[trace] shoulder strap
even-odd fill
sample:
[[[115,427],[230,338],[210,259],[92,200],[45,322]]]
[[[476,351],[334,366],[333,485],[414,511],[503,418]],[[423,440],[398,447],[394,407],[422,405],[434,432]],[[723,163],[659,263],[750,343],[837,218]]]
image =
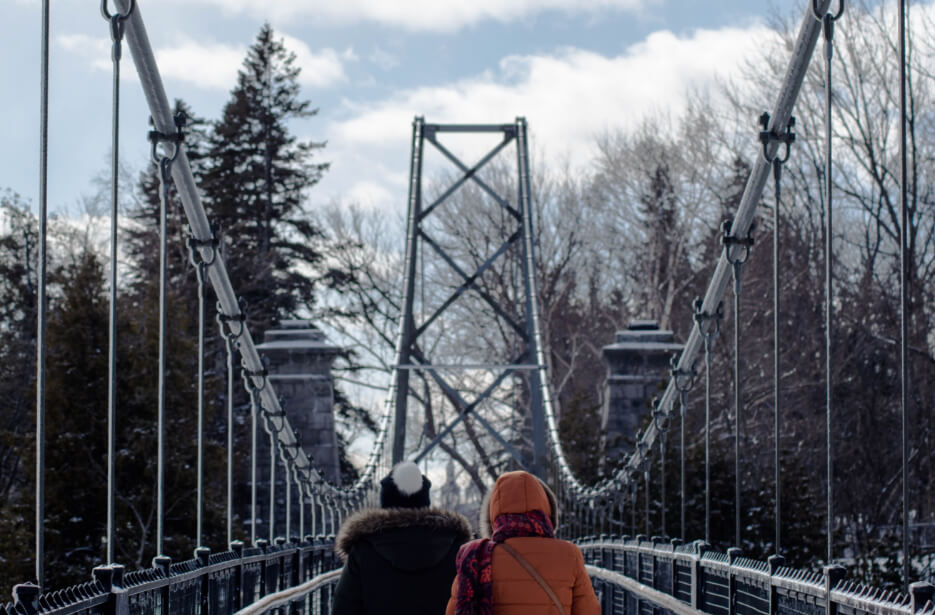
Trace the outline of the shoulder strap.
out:
[[[505,543],[497,543],[497,546],[502,546],[504,550],[514,558],[527,572],[543,589],[551,599],[558,611],[559,615],[567,615],[562,604],[549,584],[529,562],[524,558],[514,549]]]

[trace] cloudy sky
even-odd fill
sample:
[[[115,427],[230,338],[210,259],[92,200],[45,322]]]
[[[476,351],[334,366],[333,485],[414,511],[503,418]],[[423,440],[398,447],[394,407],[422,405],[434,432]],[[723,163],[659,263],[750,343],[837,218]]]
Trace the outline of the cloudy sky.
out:
[[[186,99],[199,115],[215,119],[227,99],[243,56],[264,21],[269,21],[299,58],[303,93],[321,110],[318,116],[293,126],[300,136],[329,142],[323,156],[333,167],[313,194],[310,206],[336,200],[383,208],[404,208],[411,120],[417,113],[434,122],[508,122],[520,114],[527,117],[535,149],[550,157],[584,165],[593,151],[594,136],[609,128],[633,126],[645,114],[678,108],[687,90],[711,83],[715,76],[729,74],[763,35],[773,0],[275,0],[138,0],[170,97]],[[50,181],[50,205],[54,211],[73,212],[80,196],[94,193],[93,177],[107,171],[110,142],[110,34],[94,0],[55,0],[52,7]],[[4,146],[0,150],[0,189],[11,189],[35,202],[38,180],[38,115],[40,4],[38,0],[0,0],[0,38],[4,60],[0,65]],[[121,159],[133,168],[141,168],[147,161],[148,114],[128,57],[123,64]]]

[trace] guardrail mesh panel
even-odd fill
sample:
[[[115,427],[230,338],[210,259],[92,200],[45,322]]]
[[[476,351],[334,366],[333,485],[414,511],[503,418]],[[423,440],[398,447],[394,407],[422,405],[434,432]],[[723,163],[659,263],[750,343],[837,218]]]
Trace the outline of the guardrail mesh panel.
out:
[[[701,587],[700,606],[701,610],[712,615],[728,615],[729,611],[729,593],[728,580],[726,576],[713,572],[710,568],[702,567],[700,574]]]
[[[777,615],[825,615],[825,609],[823,604],[818,604],[816,598],[805,594],[778,589],[778,611]]]
[[[653,578],[653,587],[658,590],[670,595],[672,594],[672,560],[657,557],[654,563]]]
[[[768,586],[761,583],[757,583],[741,577],[735,577],[735,611],[736,615],[769,615],[769,590]]]
[[[639,573],[638,580],[642,583],[653,588],[654,575],[653,567],[653,555],[640,553],[639,556]]]
[[[163,589],[154,589],[156,590],[145,591],[129,595],[128,599],[129,611],[130,615],[149,615],[163,612]]]
[[[690,563],[683,560],[677,559],[675,565],[675,589],[674,596],[681,601],[690,604],[692,597],[692,568]]]
[[[201,582],[198,578],[170,585],[169,594],[169,615],[190,615],[200,612],[201,608]]]

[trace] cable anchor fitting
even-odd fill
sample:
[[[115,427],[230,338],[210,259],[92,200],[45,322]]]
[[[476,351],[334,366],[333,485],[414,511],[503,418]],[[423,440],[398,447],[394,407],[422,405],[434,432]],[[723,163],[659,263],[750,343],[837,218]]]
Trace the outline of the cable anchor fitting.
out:
[[[262,391],[266,386],[268,375],[268,370],[265,368],[261,370],[251,370],[245,367],[242,367],[242,377],[245,384],[245,387],[250,395],[252,396]],[[256,385],[254,378],[261,378],[261,385]]]
[[[131,15],[135,9],[136,4],[135,0],[130,0],[129,5],[125,14],[118,11],[112,14],[108,11],[108,0],[101,0],[101,13],[104,19],[110,23],[110,31],[113,44],[112,49],[112,61],[117,64],[120,60],[122,55],[122,48],[121,44],[124,34],[124,26],[125,22]]]
[[[216,319],[222,334],[228,342],[235,344],[244,333],[246,317],[245,303],[242,297],[238,297],[239,313],[231,315],[224,313],[222,305],[218,301]],[[235,334],[233,323],[238,323],[237,331]],[[224,326],[226,323],[227,326],[226,331]]]
[[[719,302],[716,309],[713,313],[709,312],[703,310],[703,299],[700,297],[696,297],[693,302],[693,320],[699,326],[699,330],[706,339],[706,344],[713,340],[720,330],[720,324],[724,317],[723,302]]]
[[[769,112],[763,112],[758,121],[762,129],[759,133],[759,140],[762,145],[762,152],[763,158],[767,163],[771,164],[777,161],[783,163],[788,161],[790,154],[790,146],[796,141],[796,135],[793,131],[796,120],[794,116],[790,116],[786,124],[784,131],[778,133],[775,126],[771,130],[769,126],[771,118]],[[774,142],[778,142],[786,147],[784,155],[780,157],[776,154],[772,157],[768,156],[767,152],[769,145]]]
[[[201,276],[206,268],[212,266],[216,261],[218,252],[217,247],[219,244],[216,231],[212,226],[211,233],[211,237],[206,239],[200,239],[194,236],[193,228],[189,227],[188,247],[190,260],[193,266],[197,267],[199,274],[199,281],[201,281]],[[204,258],[202,252],[203,248],[209,250],[210,258]]]
[[[737,237],[731,233],[733,221],[732,219],[727,219],[722,223],[721,228],[722,233],[720,242],[725,248],[728,262],[736,268],[746,263],[749,258],[752,247],[755,242],[753,235],[755,228],[755,222],[750,225],[746,237]],[[740,256],[733,256],[733,247],[739,247]]]
[[[170,133],[164,133],[154,128],[148,132],[148,139],[151,143],[151,157],[153,161],[158,164],[167,159],[171,162],[175,161],[180,151],[185,139],[184,129],[187,123],[187,117],[184,112],[180,111],[174,115],[174,123],[177,131]],[[159,156],[157,152],[157,148],[159,144],[173,144],[172,156]],[[154,118],[150,117],[150,125],[155,126]]]

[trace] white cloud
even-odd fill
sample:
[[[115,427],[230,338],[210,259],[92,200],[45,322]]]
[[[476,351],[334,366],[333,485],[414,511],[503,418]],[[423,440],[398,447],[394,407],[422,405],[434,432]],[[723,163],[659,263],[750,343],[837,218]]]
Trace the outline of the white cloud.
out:
[[[336,172],[342,166],[341,154],[352,150],[371,159],[371,163],[355,161],[354,170],[374,166],[379,161],[395,173],[407,173],[412,117],[423,114],[428,122],[451,123],[488,123],[511,122],[519,114],[527,118],[535,148],[552,157],[549,163],[565,157],[575,166],[586,164],[593,154],[595,137],[608,129],[636,127],[647,115],[669,112],[677,115],[685,106],[687,92],[715,84],[716,77],[735,75],[745,57],[750,56],[770,31],[756,24],[746,29],[699,30],[684,38],[667,31],[658,31],[614,58],[581,49],[566,48],[547,55],[507,56],[495,70],[450,83],[403,90],[384,100],[365,104],[345,102],[346,116],[329,127],[329,144],[340,144],[341,150],[329,152]],[[468,165],[491,147],[492,143],[451,136],[444,139]],[[384,184],[394,195],[393,202],[405,202],[404,188]]]
[[[742,58],[755,48],[754,39],[767,35],[765,28],[756,27],[749,29],[700,30],[688,38],[680,38],[667,31],[656,32],[618,57],[608,57],[586,50],[567,48],[550,55],[508,56],[499,63],[498,70],[448,84],[406,90],[376,104],[358,105],[348,103],[350,118],[335,126],[333,142],[375,144],[393,141],[406,143],[413,115],[424,115],[430,122],[503,122],[524,114],[541,144],[552,150],[566,149],[577,155],[588,147],[596,134],[612,126],[632,126],[647,114],[682,105],[688,90],[712,84],[718,74],[729,74],[737,69]]]
[[[174,78],[194,85],[198,88],[228,90],[235,85],[237,72],[246,53],[246,48],[219,43],[202,43],[191,41],[184,41],[173,46],[157,49],[155,53],[158,66],[164,78]]]
[[[155,52],[158,66],[164,79],[175,79],[189,83],[199,88],[211,90],[230,90],[236,83],[236,77],[248,50],[246,46],[212,42],[198,42],[184,38],[175,44],[159,47]],[[281,33],[285,47],[296,54],[296,63],[301,69],[299,81],[304,86],[326,88],[347,80],[344,63],[358,60],[352,49],[339,52],[328,47],[314,53],[306,43],[297,38]],[[83,34],[67,34],[56,37],[57,43],[65,50],[89,59],[93,68],[110,71],[112,64],[110,58],[111,41],[103,37],[93,37]],[[133,79],[132,70],[123,72]]]
[[[511,22],[548,11],[560,11],[565,13],[594,14],[601,11],[630,12],[642,12],[648,5],[657,3],[662,0],[474,0],[467,2],[460,0],[343,0],[336,2],[332,0],[279,0],[273,3],[266,0],[196,0],[220,8],[230,14],[246,13],[261,18],[272,18],[277,21],[302,17],[307,17],[339,23],[373,22],[408,30],[453,31],[485,21]],[[184,0],[187,5],[192,0]]]
[[[368,55],[367,59],[372,63],[383,70],[389,70],[399,65],[400,65],[400,59],[393,54],[383,49],[377,47]]]
[[[66,51],[85,58],[91,59],[92,65],[95,69],[110,70],[112,66],[111,55],[112,44],[109,38],[101,37],[94,37],[83,34],[62,34],[55,38],[57,45]]]
[[[301,70],[298,81],[303,85],[322,88],[331,86],[346,80],[347,78],[344,68],[344,61],[356,61],[356,56],[351,48],[340,53],[330,48],[323,49],[316,53],[311,50],[306,43],[294,37],[284,34],[280,34],[286,48],[296,54],[296,61]]]

